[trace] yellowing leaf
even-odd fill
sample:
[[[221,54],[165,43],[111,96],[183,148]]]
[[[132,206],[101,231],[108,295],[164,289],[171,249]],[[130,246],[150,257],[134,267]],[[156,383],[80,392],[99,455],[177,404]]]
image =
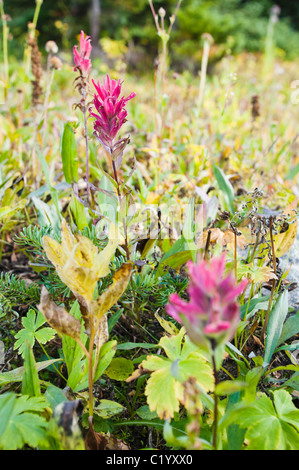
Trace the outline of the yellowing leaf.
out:
[[[90,239],[81,235],[74,236],[63,219],[61,233],[61,244],[48,236],[43,236],[43,245],[49,260],[53,263],[60,278],[70,289],[77,298],[82,300],[83,296],[86,306],[92,301],[94,292],[98,279],[109,274],[109,263],[119,243],[119,234],[115,226],[111,223],[108,245],[100,252]]]
[[[150,410],[151,412],[155,411],[160,418],[166,420],[174,417],[174,413],[179,411],[180,402],[183,398],[183,387],[181,383],[176,380],[171,374],[171,362],[153,373],[152,374],[147,384],[145,392]],[[163,400],[161,400],[161,396],[163,396]]]
[[[171,322],[163,318],[156,313],[155,312],[155,317],[158,321],[162,327],[167,333],[171,335],[178,334],[179,331],[175,325]]]
[[[214,386],[214,379],[212,369],[200,349],[193,344],[186,335],[183,327],[178,334],[169,337],[165,336],[160,340],[159,344],[163,349],[167,357],[151,355],[140,364],[139,369],[152,372],[145,389],[145,393],[150,410],[156,412],[161,419],[173,418],[175,413],[179,411],[181,403],[187,408],[192,406],[191,401],[186,399],[184,392],[184,385],[191,377],[195,385],[205,393],[212,390]],[[201,405],[199,394],[198,404]]]
[[[293,244],[296,238],[298,225],[297,217],[294,211],[297,207],[297,199],[292,202],[292,203],[288,205],[283,214],[290,216],[290,223],[288,228],[285,232],[279,233],[274,237],[275,254],[278,258],[282,256],[289,251]]]
[[[132,263],[124,263],[118,271],[117,270],[113,277],[113,282],[97,299],[93,301],[91,305],[92,313],[96,318],[100,318],[107,313],[110,308],[114,305],[124,292],[127,286],[129,281],[132,268]]]
[[[277,279],[277,277],[270,266],[257,266],[253,264],[255,263],[246,264],[242,262],[238,262],[237,270],[238,272],[238,279],[242,278],[246,276],[255,283],[267,282],[273,279]]]

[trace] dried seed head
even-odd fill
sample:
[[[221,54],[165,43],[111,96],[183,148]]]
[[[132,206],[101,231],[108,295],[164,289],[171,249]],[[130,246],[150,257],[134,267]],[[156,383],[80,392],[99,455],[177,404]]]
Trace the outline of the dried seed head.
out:
[[[50,64],[51,68],[55,69],[56,70],[60,70],[62,68],[63,64],[62,61],[57,57],[55,56],[50,59]]]
[[[212,35],[208,33],[204,33],[203,32],[202,37],[205,41],[207,41],[212,45],[214,42],[214,40],[212,36],[210,36]]]
[[[57,54],[58,51],[58,47],[55,41],[54,41],[51,40],[47,42],[45,46],[46,51],[50,54]]]
[[[43,72],[42,67],[42,56],[39,50],[36,38],[29,37],[27,42],[31,48],[31,63],[32,73],[34,77],[34,80],[32,80],[33,89],[32,90],[32,101],[33,107],[41,103],[41,96],[43,92],[41,85],[41,80]]]
[[[257,95],[253,95],[251,99],[251,106],[252,104],[251,112],[253,120],[260,116],[260,109],[259,96]]]

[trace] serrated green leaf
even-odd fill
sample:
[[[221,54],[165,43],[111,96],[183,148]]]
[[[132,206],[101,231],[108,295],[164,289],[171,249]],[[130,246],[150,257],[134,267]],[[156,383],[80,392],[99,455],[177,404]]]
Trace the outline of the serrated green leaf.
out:
[[[46,429],[47,423],[45,418],[37,413],[42,412],[47,408],[47,403],[43,397],[29,397],[25,395],[19,397],[11,392],[0,395],[0,449],[5,450],[11,450],[22,449],[25,444],[35,448],[41,443],[45,443],[47,438]]]
[[[226,428],[232,424],[238,424],[241,428],[246,429],[245,438],[247,441],[247,450],[299,450],[298,440],[299,436],[298,430],[299,416],[299,411],[292,402],[291,396],[284,390],[273,391],[273,401],[264,393],[258,394],[255,400],[249,403],[243,400],[231,408],[220,421],[219,428]]]
[[[27,314],[27,316],[22,318],[22,321],[24,328],[19,331],[15,336],[17,340],[14,345],[14,349],[19,349],[19,352],[24,359],[24,354],[27,340],[32,348],[33,347],[36,339],[41,345],[46,343],[55,337],[56,332],[53,328],[47,327],[40,329],[39,328],[46,322],[45,318],[41,312],[36,312],[32,309],[30,309]]]

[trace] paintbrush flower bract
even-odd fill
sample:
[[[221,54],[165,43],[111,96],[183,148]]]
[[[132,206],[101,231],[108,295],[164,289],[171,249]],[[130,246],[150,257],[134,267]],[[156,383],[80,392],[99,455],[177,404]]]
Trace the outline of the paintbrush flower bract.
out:
[[[188,287],[189,302],[184,301],[176,294],[169,295],[169,303],[166,307],[167,313],[180,323],[184,325],[188,334],[193,342],[200,346],[207,345],[212,338],[218,343],[229,341],[235,333],[240,317],[240,312],[239,305],[236,299],[244,290],[248,283],[248,279],[244,279],[237,285],[235,279],[231,274],[225,275],[225,268],[226,258],[223,254],[221,257],[213,258],[209,262],[205,260],[198,264],[188,263],[188,268],[191,281]]]
[[[111,154],[112,158],[115,158],[123,149],[121,144],[126,144],[127,139],[123,139],[117,142],[115,142],[116,137],[122,125],[126,122],[127,112],[125,108],[127,102],[136,96],[136,92],[132,92],[128,97],[120,97],[122,84],[120,80],[111,79],[108,74],[106,80],[101,84],[92,80],[96,91],[93,102],[97,112],[91,112],[91,116],[95,117],[94,128],[94,134],[103,147]]]
[[[86,76],[90,73],[92,65],[91,63],[90,56],[92,48],[90,36],[86,36],[82,30],[81,32],[79,46],[79,51],[78,49],[78,45],[75,45],[73,48],[74,61],[76,66],[75,71],[78,66],[80,68],[83,75]]]

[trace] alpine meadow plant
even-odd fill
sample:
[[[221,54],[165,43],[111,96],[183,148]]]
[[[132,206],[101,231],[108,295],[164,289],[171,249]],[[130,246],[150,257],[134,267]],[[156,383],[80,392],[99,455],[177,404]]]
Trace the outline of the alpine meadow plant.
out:
[[[244,279],[237,285],[235,279],[231,274],[225,275],[226,257],[224,253],[222,256],[213,258],[209,261],[205,260],[198,264],[188,262],[188,269],[191,280],[187,289],[190,300],[189,302],[184,301],[175,293],[170,295],[169,303],[166,307],[166,312],[185,327],[186,331],[192,342],[202,349],[208,350],[211,355],[216,389],[218,382],[218,372],[225,343],[232,339],[236,331],[240,318],[240,309],[236,299],[244,290],[248,284],[248,279]],[[217,448],[218,399],[217,393],[214,393],[214,410],[213,447]]]
[[[127,191],[122,191],[123,185],[120,184],[118,172],[122,163],[123,153],[131,138],[128,137],[117,140],[118,133],[123,125],[127,120],[127,111],[125,108],[127,103],[137,95],[134,91],[127,97],[120,97],[122,85],[120,79],[116,80],[110,78],[108,73],[106,80],[101,84],[92,80],[96,91],[94,95],[93,103],[96,111],[96,113],[91,109],[89,115],[95,118],[94,125],[94,135],[100,143],[105,151],[109,156],[116,188],[119,208],[124,207],[127,200]],[[127,228],[126,217],[127,213],[124,213],[120,208],[119,213],[121,214],[119,222],[124,232],[124,243],[128,261],[130,257],[127,236]],[[134,166],[130,173],[134,173]]]
[[[116,141],[117,134],[126,121],[127,111],[125,108],[127,102],[136,96],[136,92],[132,92],[127,98],[123,97],[119,98],[121,93],[121,81],[112,79],[107,75],[106,81],[104,80],[102,85],[98,82],[92,81],[96,91],[93,102],[97,113],[91,112],[91,116],[95,117],[94,128],[94,135],[111,157],[115,179],[117,180],[116,173],[121,164],[123,152],[126,146],[129,142],[129,138],[124,138]]]
[[[79,52],[78,49],[78,45],[75,45],[73,48],[74,61],[76,66],[74,70],[76,71],[78,67],[79,68],[83,76],[88,76],[91,70],[92,66],[90,58],[91,53],[92,49],[90,36],[86,36],[82,30],[81,32],[80,37]]]
[[[79,72],[79,76],[74,80],[77,81],[76,87],[77,87],[82,98],[76,106],[80,108],[82,112],[84,121],[84,129],[86,160],[86,176],[87,192],[87,196],[88,202],[90,199],[89,174],[89,150],[88,139],[87,116],[88,106],[87,108],[88,86],[88,80],[92,65],[90,58],[92,48],[91,43],[90,37],[85,35],[81,29],[79,48],[78,52],[78,45],[73,46],[73,54],[75,66],[74,71]]]
[[[0,449],[105,450],[151,450],[155,452],[189,450],[299,450],[298,378],[299,322],[295,243],[298,239],[298,196],[297,127],[299,110],[289,98],[295,67],[277,54],[284,20],[276,26],[279,8],[272,8],[267,34],[265,19],[257,22],[267,35],[265,53],[256,57],[253,52],[232,56],[233,38],[220,40],[216,10],[210,9],[210,22],[195,17],[196,2],[173,1],[170,15],[159,0],[137,2],[138,8],[127,8],[130,2],[125,0],[117,11],[112,11],[112,2],[107,2],[100,15],[102,24],[127,25],[126,30],[100,40],[100,51],[96,40],[99,2],[92,2],[90,32],[63,13],[54,24],[61,37],[60,48],[48,35],[49,27],[42,23],[53,8],[48,5],[38,21],[43,0],[30,0],[36,5],[33,20],[29,22],[24,54],[14,49],[19,40],[16,28],[22,11],[7,0],[0,0],[1,58],[0,77],[0,291]],[[136,32],[136,18],[144,13],[148,42],[156,31],[159,48],[154,59],[155,44],[150,45],[142,58],[143,39]],[[203,39],[203,51],[197,45],[192,59],[192,41],[180,41],[181,31]]]
[[[50,295],[44,285],[42,289],[39,309],[43,314],[51,327],[61,334],[69,336],[75,340],[84,353],[88,362],[89,410],[89,427],[93,428],[93,385],[96,377],[101,348],[109,339],[107,320],[106,314],[124,292],[130,279],[132,267],[131,263],[124,263],[113,276],[113,282],[100,296],[96,295],[97,280],[110,274],[109,264],[119,242],[116,226],[111,225],[108,244],[101,252],[88,238],[78,234],[74,235],[63,219],[61,231],[61,243],[48,236],[43,236],[43,245],[47,256],[54,266],[59,277],[72,292],[79,305],[82,319],[84,323],[85,332],[89,339],[89,346],[87,351],[81,336],[82,325],[79,319],[74,318],[64,307],[58,305],[50,299]]]
[[[230,340],[234,336],[240,317],[239,306],[235,299],[243,292],[248,283],[248,279],[243,279],[237,286],[234,277],[230,274],[224,276],[226,261],[226,255],[224,254],[219,258],[213,258],[209,261],[203,260],[200,264],[195,264],[191,262],[187,263],[191,281],[187,290],[190,297],[190,302],[183,301],[176,293],[170,295],[169,299],[169,303],[166,308],[168,314],[180,323],[184,325],[191,340],[201,348],[207,349],[211,343],[224,343]]]

